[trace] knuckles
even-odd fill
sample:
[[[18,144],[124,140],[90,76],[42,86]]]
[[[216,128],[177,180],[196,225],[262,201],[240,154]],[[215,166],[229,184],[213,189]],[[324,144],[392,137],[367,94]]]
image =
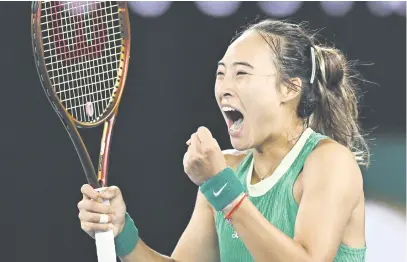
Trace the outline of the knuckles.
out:
[[[206,147],[206,146],[202,148],[202,153],[206,156],[208,156],[212,154],[213,150],[213,148],[211,147]]]
[[[84,184],[83,186],[82,184],[81,190],[80,190],[82,194],[87,195],[89,195],[89,192],[94,189],[88,184]]]
[[[85,222],[81,222],[81,228],[85,231],[90,231],[89,225]]]
[[[202,133],[200,132],[204,133],[202,132],[208,132],[209,131],[206,127],[202,126],[201,126],[197,129],[197,133]]]
[[[83,209],[84,204],[83,201],[83,200],[79,202],[78,201],[77,207],[79,210]]]
[[[78,215],[78,217],[81,222],[85,222],[86,221],[86,217],[87,217],[84,211],[80,211]]]
[[[88,200],[83,200],[79,202],[77,206],[79,210],[83,210],[90,209],[93,205],[92,201]]]
[[[85,184],[83,185],[82,186],[80,191],[82,192],[80,193],[84,193],[85,192],[88,185],[87,184]]]

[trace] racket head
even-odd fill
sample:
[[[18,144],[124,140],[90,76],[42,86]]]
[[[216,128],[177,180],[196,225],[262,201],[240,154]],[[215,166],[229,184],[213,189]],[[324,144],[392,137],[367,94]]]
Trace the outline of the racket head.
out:
[[[35,1],[32,5],[31,31],[34,59],[42,86],[54,110],[66,121],[70,121],[77,127],[94,127],[104,122],[116,113],[124,88],[127,75],[130,52],[130,26],[127,3],[119,1],[93,2],[83,2]]]

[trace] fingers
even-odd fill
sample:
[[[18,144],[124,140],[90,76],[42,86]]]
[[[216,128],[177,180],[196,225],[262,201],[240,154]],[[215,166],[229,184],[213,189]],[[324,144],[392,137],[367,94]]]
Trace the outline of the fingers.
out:
[[[79,202],[77,206],[80,211],[85,210],[89,212],[97,213],[102,214],[113,214],[114,212],[111,206],[91,200],[83,199],[83,200]]]
[[[100,192],[100,196],[103,200],[104,199],[110,200],[118,196],[121,196],[121,192],[119,188],[116,186],[112,186],[108,187]]]
[[[213,143],[215,144],[215,148],[218,148],[216,149],[221,150],[219,144],[215,138],[213,138]]]
[[[200,127],[197,132],[197,135],[202,142],[200,145],[200,151],[203,153],[208,153],[213,151],[213,149],[220,149],[218,144],[215,138],[213,138],[212,134],[208,129],[204,127]]]
[[[199,127],[196,133],[200,141],[204,144],[206,144],[211,143],[213,138],[211,132],[205,127]]]
[[[190,139],[185,143],[189,146],[191,146],[194,142],[194,146],[198,145],[197,144],[197,143],[201,143],[201,142],[197,136],[197,134],[195,133],[193,134],[192,134]],[[192,138],[195,137],[194,139]]]
[[[184,172],[187,172],[186,169],[188,166],[190,154],[190,149],[188,149],[186,153],[184,155],[183,160]]]
[[[199,127],[196,133],[190,136],[192,137],[185,143],[189,146],[195,142],[199,142],[200,143],[195,145],[203,144],[208,145],[213,143],[213,138],[211,132],[205,127]],[[195,136],[196,138],[196,139],[194,138]]]
[[[193,133],[195,134],[192,134],[190,139],[191,143],[192,146],[196,146],[200,144],[201,142],[197,134],[198,133]]]
[[[188,147],[187,152],[187,153],[190,152],[195,152],[199,146],[201,142],[200,142],[198,137],[196,133],[195,133],[191,135],[191,137],[187,142]],[[185,157],[184,158],[185,160]]]
[[[97,231],[106,231],[113,230],[114,227],[113,226],[111,223],[105,224],[93,223],[91,222],[81,221],[81,227],[84,231],[88,232]]]
[[[80,212],[78,216],[81,222],[81,228],[90,235],[94,237],[94,232],[101,232],[115,229],[114,228],[113,223],[116,223],[116,215],[114,214],[114,210],[110,204],[103,203],[103,200],[117,200],[122,201],[121,192],[119,188],[115,186],[111,186],[106,188],[99,189],[100,193],[89,185],[85,185],[80,189],[83,195],[83,199],[79,202],[77,206]]]
[[[121,192],[119,188],[116,186],[112,186],[105,188],[104,188],[99,192],[91,187],[90,185],[86,184],[82,186],[81,191],[84,196],[84,199],[89,198],[87,199],[92,199],[99,202],[103,202],[103,200],[109,200],[116,197],[117,196],[121,196]]]
[[[98,223],[98,224],[103,223],[101,224],[112,223],[116,220],[116,218],[114,214],[100,214],[96,213],[88,212],[85,210],[81,210],[78,216],[82,223],[83,222]],[[107,221],[102,221],[106,218],[101,216],[105,216],[107,217]]]
[[[84,196],[84,200],[86,196],[88,199],[92,199],[96,201],[101,202],[100,194],[88,184],[86,184],[81,187],[81,192]]]

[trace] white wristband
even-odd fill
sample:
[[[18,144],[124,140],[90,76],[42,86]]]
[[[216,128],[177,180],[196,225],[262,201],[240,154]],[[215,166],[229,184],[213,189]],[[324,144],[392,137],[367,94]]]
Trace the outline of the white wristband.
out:
[[[228,214],[232,209],[245,195],[245,193],[240,194],[235,200],[234,200],[229,204],[222,210],[224,214]]]

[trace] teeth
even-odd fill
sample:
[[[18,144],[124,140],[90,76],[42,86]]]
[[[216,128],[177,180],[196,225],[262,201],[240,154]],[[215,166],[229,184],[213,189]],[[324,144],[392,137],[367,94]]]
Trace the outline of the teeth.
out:
[[[239,130],[243,121],[243,120],[244,119],[240,118],[232,124],[230,128],[230,130],[235,131]]]
[[[224,112],[231,111],[236,111],[236,110],[230,107],[224,106],[226,107],[222,107],[222,111],[226,111]]]

